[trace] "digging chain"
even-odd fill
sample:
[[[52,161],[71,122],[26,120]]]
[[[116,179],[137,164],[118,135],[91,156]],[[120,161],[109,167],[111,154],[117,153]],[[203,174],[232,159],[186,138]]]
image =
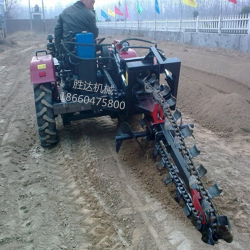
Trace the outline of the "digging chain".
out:
[[[182,197],[187,207],[192,214],[196,222],[197,229],[199,230],[201,227],[202,226],[201,223],[199,216],[193,205],[191,196],[190,195],[187,191],[185,186],[180,178],[177,173],[176,168],[170,161],[168,155],[167,150],[166,152],[165,146],[162,140],[161,141],[156,143],[156,146],[165,166],[167,166],[168,170],[169,170],[169,174],[172,180],[175,184],[179,193],[182,194]]]
[[[167,102],[161,94],[160,91],[153,88],[151,84],[147,83],[146,88],[152,90],[152,93],[155,99],[161,106],[165,117],[169,120],[171,124],[174,129],[175,135],[178,137],[180,146],[179,150],[181,154],[187,161],[188,166],[187,169],[190,173],[192,175],[196,178],[199,189],[199,192],[202,198],[206,200],[206,201],[209,206],[209,212],[207,209],[206,213],[210,218],[206,218],[209,222],[212,232],[212,236],[217,234],[218,223],[216,215],[216,211],[212,202],[209,197],[207,192],[199,178],[198,173],[195,167],[189,152],[186,146],[184,139],[176,122],[174,118]],[[170,175],[174,182],[177,187],[177,190],[181,193],[186,205],[192,213],[197,224],[197,230],[201,229],[201,222],[198,214],[193,205],[192,200],[184,185],[182,181],[178,176],[177,168],[173,166],[169,160],[167,152],[164,148],[165,147],[162,141],[156,144],[162,157],[166,163],[169,170]]]

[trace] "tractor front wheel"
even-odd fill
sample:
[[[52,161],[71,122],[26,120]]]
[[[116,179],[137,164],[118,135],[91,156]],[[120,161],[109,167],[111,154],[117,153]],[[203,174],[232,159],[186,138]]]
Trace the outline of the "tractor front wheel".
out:
[[[39,135],[41,146],[46,147],[50,146],[57,143],[58,142],[57,138],[56,125],[54,113],[53,108],[53,99],[52,88],[51,83],[44,83],[42,84],[34,85],[34,93],[35,103],[37,122]]]

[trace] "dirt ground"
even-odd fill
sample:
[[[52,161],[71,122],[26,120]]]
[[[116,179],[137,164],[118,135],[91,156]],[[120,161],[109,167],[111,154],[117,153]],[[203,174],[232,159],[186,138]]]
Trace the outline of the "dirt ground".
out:
[[[232,225],[234,240],[231,244],[221,241],[216,246],[210,246],[202,242],[200,234],[185,216],[178,204],[174,201],[171,186],[165,187],[162,177],[157,171],[152,155],[152,146],[141,150],[133,140],[124,142],[120,152],[116,155],[114,143],[117,122],[105,117],[73,122],[71,126],[65,128],[57,117],[57,125],[60,135],[60,142],[53,149],[44,149],[39,145],[34,104],[33,89],[30,83],[29,64],[36,50],[46,49],[46,36],[29,34],[16,34],[7,45],[0,44],[0,190],[0,250],[48,250],[120,249],[147,250],[165,249],[190,250],[211,249],[244,250],[249,249],[250,231],[250,170],[249,166],[250,158],[250,55],[235,51],[210,48],[200,48],[168,42],[162,42],[157,46],[164,50],[167,57],[179,57],[182,63],[177,105],[186,121],[195,123],[195,140],[189,139],[187,143],[191,145],[195,143],[201,151],[201,155],[194,160],[196,164],[202,163],[208,170],[208,174],[203,178],[204,185],[208,188],[216,182],[224,189],[222,195],[214,199],[215,206],[220,214],[228,216]]]

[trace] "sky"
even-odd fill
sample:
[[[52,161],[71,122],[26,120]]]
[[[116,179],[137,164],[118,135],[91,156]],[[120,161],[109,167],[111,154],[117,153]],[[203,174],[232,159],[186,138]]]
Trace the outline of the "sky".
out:
[[[63,2],[65,4],[73,2],[76,2],[76,0],[75,1],[73,0],[52,0],[54,1],[48,0],[43,0],[46,7],[50,7],[54,6],[58,3]],[[40,0],[30,0],[31,7],[34,7],[36,3],[37,4],[40,6],[42,6],[42,1]],[[104,0],[95,0],[95,6],[102,5],[104,2]],[[29,0],[21,0],[21,1],[24,6],[28,6]],[[117,2],[118,4],[118,0],[111,0],[107,1],[110,3],[113,2]]]
[[[72,4],[76,2],[78,0],[43,0],[44,5],[45,9],[45,18],[54,18],[54,17],[59,15],[65,7]],[[18,17],[22,19],[25,18],[29,18],[29,11],[28,7],[29,5],[29,1],[30,1],[30,7],[33,8],[37,4],[41,9],[42,5],[42,0],[25,0],[20,0],[20,5],[23,7],[18,15]],[[107,4],[107,2],[104,0],[95,0],[95,9],[101,10],[102,6]],[[119,0],[109,0],[108,3],[110,3],[118,4]],[[61,8],[55,8],[56,5],[57,7],[59,3],[63,5],[63,7]],[[123,0],[121,0],[122,3]]]

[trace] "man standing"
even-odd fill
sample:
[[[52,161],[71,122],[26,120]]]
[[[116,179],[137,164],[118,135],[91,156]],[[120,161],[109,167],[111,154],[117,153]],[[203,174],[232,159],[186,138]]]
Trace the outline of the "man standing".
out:
[[[93,10],[95,0],[81,0],[79,1],[65,9],[59,16],[56,27],[55,28],[55,44],[58,52],[60,46],[61,40],[62,38],[66,40],[70,40],[70,34],[71,30],[74,34],[76,33],[80,33],[83,31],[92,32],[94,36],[94,40],[98,35],[98,29],[96,25],[96,19],[95,14]]]

